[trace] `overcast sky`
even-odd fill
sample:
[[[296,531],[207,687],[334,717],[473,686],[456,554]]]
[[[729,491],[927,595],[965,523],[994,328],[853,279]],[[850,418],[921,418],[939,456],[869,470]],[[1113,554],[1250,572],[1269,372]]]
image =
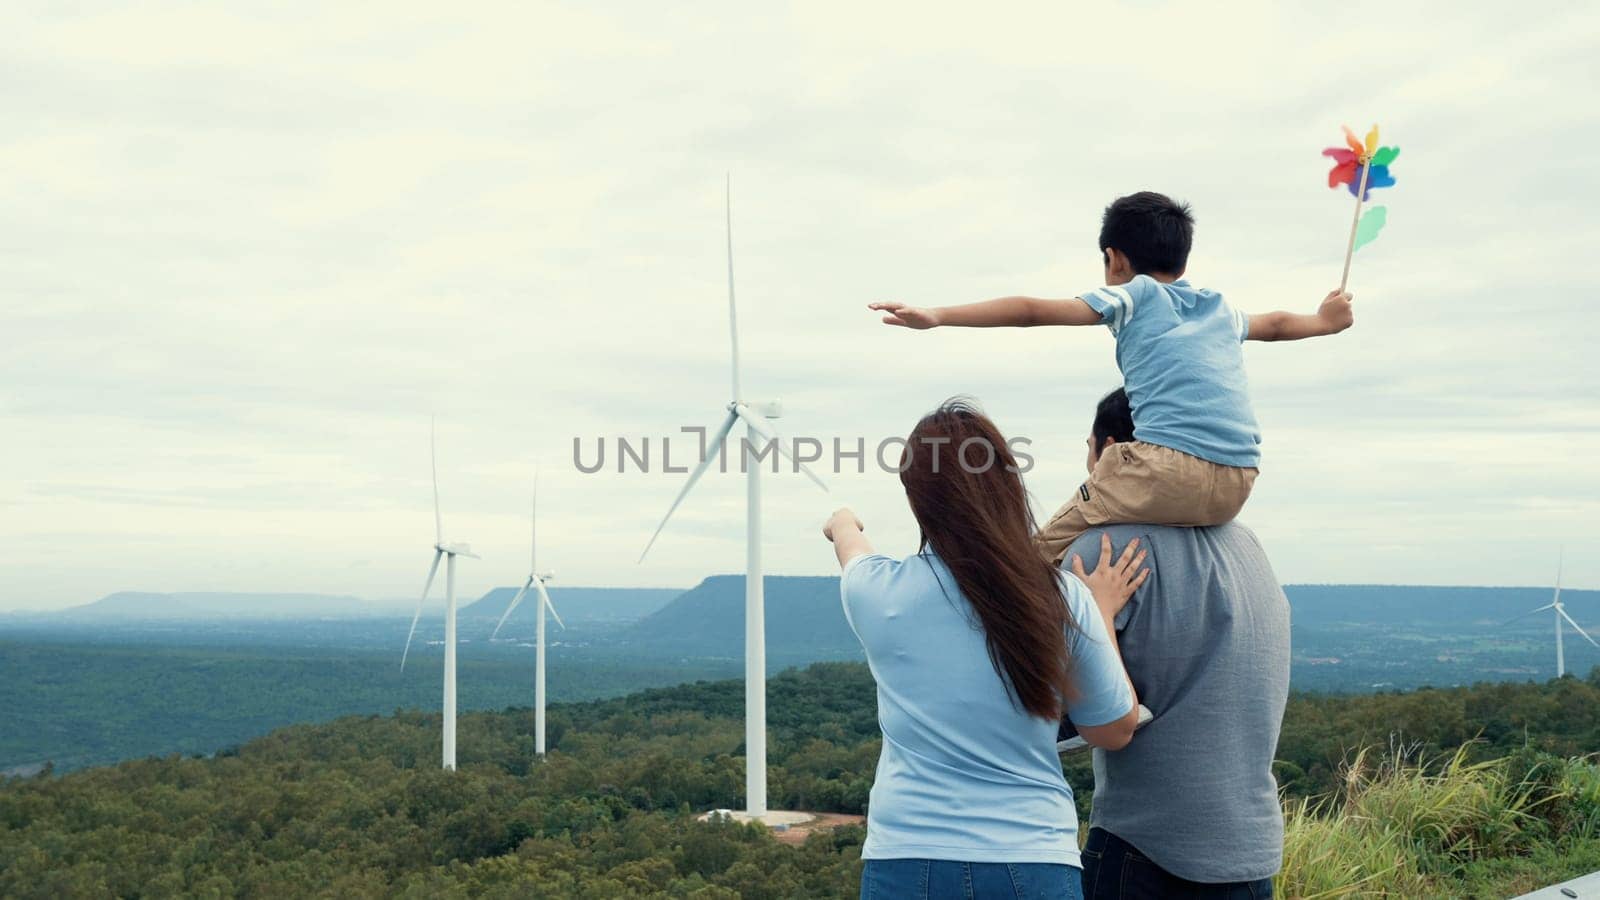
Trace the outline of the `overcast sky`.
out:
[[[1033,441],[1035,507],[1047,514],[1083,479],[1083,436],[1095,398],[1120,382],[1105,329],[906,332],[883,327],[863,305],[878,298],[944,304],[1020,292],[1064,297],[1099,284],[1098,214],[1115,195],[1155,188],[1193,203],[1199,227],[1189,275],[1247,310],[1310,309],[1336,284],[1352,200],[1326,188],[1322,148],[1376,120],[1400,147],[1387,231],[1355,260],[1356,328],[1334,339],[1247,347],[1253,396],[1265,436],[1263,473],[1245,514],[1286,582],[1546,584],[1565,545],[1568,585],[1600,587],[1600,311],[1591,274],[1600,232],[1594,93],[1600,7],[1560,3],[1520,20],[1465,4],[1350,4],[1044,4],[938,17],[924,4],[667,5],[435,4],[6,4],[0,24],[0,609],[66,607],[118,590],[318,591],[391,599],[419,590],[433,542],[427,423],[436,414],[446,535],[482,552],[460,569],[465,596],[523,577],[531,470],[541,462],[541,558],[565,584],[682,586],[743,567],[743,485],[735,473],[706,479],[641,566],[634,562],[683,476],[614,471],[585,476],[572,466],[572,439],[650,438],[658,470],[660,437],[718,421],[729,398],[722,185],[731,171],[746,398],[782,397],[786,433],[876,441],[906,432],[921,413],[952,393],[975,394],[1007,433]],[[818,526],[834,505],[853,504],[884,551],[911,553],[915,532],[894,475],[831,474],[831,496],[792,474],[766,478],[768,574],[832,571]]]

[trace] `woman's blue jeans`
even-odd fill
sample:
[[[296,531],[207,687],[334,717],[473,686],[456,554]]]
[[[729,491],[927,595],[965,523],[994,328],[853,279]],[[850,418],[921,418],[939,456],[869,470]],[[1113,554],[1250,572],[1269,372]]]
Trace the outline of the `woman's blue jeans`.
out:
[[[860,897],[864,900],[988,900],[992,898],[1039,900],[1083,900],[1080,869],[1064,864],[967,862],[921,859],[867,860],[862,875]]]

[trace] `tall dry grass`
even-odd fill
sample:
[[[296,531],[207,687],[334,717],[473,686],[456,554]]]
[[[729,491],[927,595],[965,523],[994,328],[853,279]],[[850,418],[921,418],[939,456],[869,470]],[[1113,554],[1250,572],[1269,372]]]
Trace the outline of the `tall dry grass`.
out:
[[[1447,897],[1473,894],[1487,864],[1524,856],[1545,845],[1600,838],[1600,769],[1591,760],[1512,760],[1470,761],[1470,746],[1436,760],[1420,760],[1397,748],[1381,756],[1364,750],[1345,766],[1342,789],[1334,796],[1316,800],[1291,800],[1285,802],[1285,849],[1283,869],[1275,884],[1279,897],[1308,899],[1369,897]]]

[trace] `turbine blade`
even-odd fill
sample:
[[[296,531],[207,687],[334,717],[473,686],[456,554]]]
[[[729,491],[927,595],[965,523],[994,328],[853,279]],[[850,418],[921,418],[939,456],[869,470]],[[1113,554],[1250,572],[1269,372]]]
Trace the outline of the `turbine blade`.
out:
[[[536,561],[536,534],[537,512],[538,482],[539,471],[536,465],[535,472],[532,501],[530,532],[530,573],[537,572]]]
[[[1561,617],[1575,630],[1593,645],[1600,648],[1600,642],[1598,642],[1592,637],[1562,609],[1560,612]]]
[[[1506,621],[1502,627],[1509,625],[1515,622],[1537,613],[1555,608],[1553,603],[1519,614]]]
[[[538,590],[544,609],[548,610],[550,614],[564,631],[566,627],[555,609],[544,586],[542,579],[535,579],[534,582]]]
[[[1558,602],[1560,598],[1563,566],[1564,560],[1564,545],[1558,553],[1558,567],[1554,590],[1554,597],[1553,602]]]
[[[526,583],[516,594],[510,602],[497,623],[491,635],[491,641],[495,638],[501,628],[508,619],[510,615],[523,598],[527,591],[529,586],[533,584],[534,578],[530,575]]]
[[[764,439],[772,442],[781,456],[789,459],[812,481],[825,491],[829,491],[827,484],[806,465],[797,461],[791,450],[786,448],[781,436],[768,420],[752,412],[748,412],[746,407],[739,406],[736,414]]]
[[[732,369],[732,399],[736,402],[741,399],[738,338],[735,297],[731,212],[731,173],[727,173],[725,185],[725,202],[729,307]]]
[[[436,421],[430,417],[430,459],[436,523],[436,543],[442,542],[442,519],[440,509],[438,486],[436,456]]]
[[[425,602],[438,569],[440,559],[443,554],[441,550],[436,549],[430,569],[411,624],[400,668],[403,673],[408,655],[410,646]]]
[[[711,442],[707,444],[705,456],[691,474],[647,544],[638,561],[642,563],[667,522],[689,492],[713,461],[719,458],[722,446],[738,418],[738,413],[731,409]]]

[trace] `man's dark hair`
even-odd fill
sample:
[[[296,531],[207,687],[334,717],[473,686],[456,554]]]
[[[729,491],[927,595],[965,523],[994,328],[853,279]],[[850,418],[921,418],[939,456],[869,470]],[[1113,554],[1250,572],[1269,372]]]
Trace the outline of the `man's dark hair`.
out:
[[[1119,443],[1134,441],[1134,427],[1129,400],[1124,388],[1119,387],[1102,398],[1097,405],[1091,433],[1097,451],[1104,451],[1108,437]]]
[[[1159,193],[1145,191],[1117,198],[1105,210],[1098,242],[1102,253],[1109,248],[1117,249],[1127,257],[1136,274],[1156,273],[1178,275],[1185,270],[1192,243],[1194,222],[1190,207]]]

